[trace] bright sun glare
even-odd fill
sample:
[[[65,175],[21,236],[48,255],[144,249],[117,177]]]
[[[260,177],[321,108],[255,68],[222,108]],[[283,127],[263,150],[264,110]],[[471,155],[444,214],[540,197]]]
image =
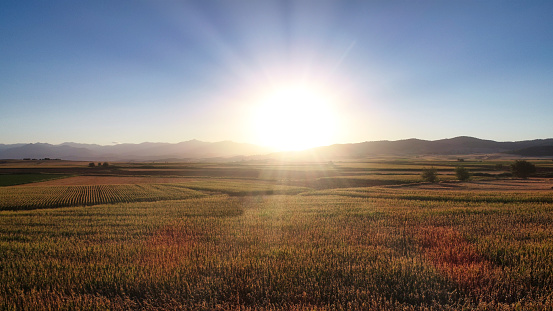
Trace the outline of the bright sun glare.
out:
[[[262,96],[257,104],[254,116],[257,139],[261,144],[283,150],[301,150],[333,143],[336,119],[331,96],[322,89],[302,84],[275,87]]]

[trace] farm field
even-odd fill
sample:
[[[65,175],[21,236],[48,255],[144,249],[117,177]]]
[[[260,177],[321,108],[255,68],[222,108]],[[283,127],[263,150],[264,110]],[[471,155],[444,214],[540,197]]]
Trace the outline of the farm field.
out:
[[[22,184],[28,184],[46,181],[53,180],[62,179],[68,177],[68,176],[60,174],[0,174],[0,187],[7,186],[17,185]]]
[[[148,174],[138,175],[132,170],[141,164],[114,164],[108,169],[87,170],[80,165],[46,169],[54,174],[85,172],[72,177],[0,188],[0,310],[163,310],[168,309],[201,310],[547,310],[553,307],[553,179],[548,177],[521,179],[494,176],[505,172],[508,163],[480,162],[462,163],[476,175],[468,182],[454,181],[455,161],[404,160],[401,165],[394,161],[309,164],[147,164]],[[437,167],[440,183],[420,183],[421,168]],[[540,177],[551,171],[550,161],[536,161]],[[369,185],[349,180],[374,181]],[[187,175],[186,170],[194,170],[194,176]]]

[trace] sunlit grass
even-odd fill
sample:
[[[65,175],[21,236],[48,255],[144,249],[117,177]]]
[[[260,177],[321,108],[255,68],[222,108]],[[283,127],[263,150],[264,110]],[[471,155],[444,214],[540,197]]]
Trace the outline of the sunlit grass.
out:
[[[215,195],[181,200],[112,204],[26,211],[1,211],[0,219],[0,309],[178,309],[201,310],[226,309],[318,309],[323,310],[346,309],[544,309],[551,305],[553,297],[553,209],[552,204],[528,200],[515,194],[507,200],[486,201],[488,194],[461,195],[459,199],[436,200],[425,191],[407,190],[380,190],[381,197],[348,196],[343,194],[248,196]],[[457,198],[453,193],[444,193],[444,198]]]

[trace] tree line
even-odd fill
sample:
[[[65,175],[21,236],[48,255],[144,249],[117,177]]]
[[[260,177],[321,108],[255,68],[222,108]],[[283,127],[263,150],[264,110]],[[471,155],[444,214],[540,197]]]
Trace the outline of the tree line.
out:
[[[514,177],[522,178],[526,179],[536,172],[536,166],[533,164],[525,160],[516,160],[510,167],[511,172]],[[422,180],[428,182],[434,183],[438,181],[438,177],[437,170],[433,168],[423,168],[421,175]],[[462,166],[458,166],[455,168],[455,172],[456,178],[460,181],[469,181],[472,175],[466,167]]]

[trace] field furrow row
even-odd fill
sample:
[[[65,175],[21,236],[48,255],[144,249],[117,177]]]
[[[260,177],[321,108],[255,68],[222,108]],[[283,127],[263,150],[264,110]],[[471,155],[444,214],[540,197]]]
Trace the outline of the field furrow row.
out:
[[[183,187],[176,187],[169,184],[151,184],[147,185],[99,185],[32,187],[6,187],[0,188],[0,210],[10,210],[33,209],[91,205],[128,202],[152,201],[180,199],[203,196],[203,193]]]

